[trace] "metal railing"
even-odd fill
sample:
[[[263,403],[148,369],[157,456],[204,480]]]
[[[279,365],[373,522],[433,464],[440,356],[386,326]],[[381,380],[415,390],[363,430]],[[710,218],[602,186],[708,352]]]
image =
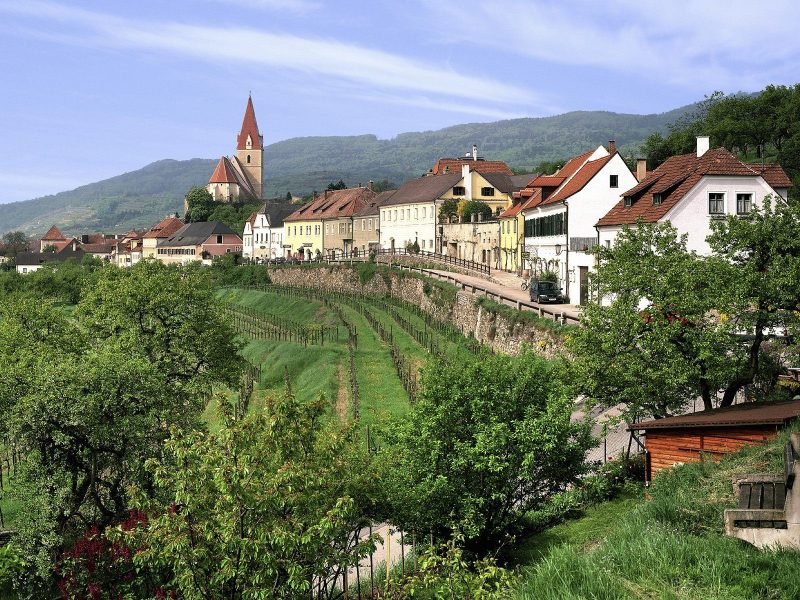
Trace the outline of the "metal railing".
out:
[[[393,255],[417,257],[445,263],[460,267],[465,269],[479,272],[487,275],[491,275],[491,267],[486,264],[444,254],[422,250],[418,252],[409,252],[404,249],[381,249],[376,252],[379,255]]]

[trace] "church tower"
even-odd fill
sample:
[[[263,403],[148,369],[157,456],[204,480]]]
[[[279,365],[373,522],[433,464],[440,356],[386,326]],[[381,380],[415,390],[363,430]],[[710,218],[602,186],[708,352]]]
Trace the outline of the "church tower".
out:
[[[252,101],[252,97],[248,97],[248,100],[240,133],[237,138],[237,144],[236,157],[254,192],[259,199],[263,197],[263,137],[259,132]]]

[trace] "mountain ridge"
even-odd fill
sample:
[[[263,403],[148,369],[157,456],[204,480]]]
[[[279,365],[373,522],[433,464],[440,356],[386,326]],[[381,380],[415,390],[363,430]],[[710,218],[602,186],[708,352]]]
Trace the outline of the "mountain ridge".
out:
[[[623,155],[633,154],[650,133],[666,131],[669,125],[693,108],[693,104],[662,113],[641,115],[603,111],[575,111],[547,117],[527,117],[484,123],[459,124],[436,130],[398,133],[395,137],[382,139],[373,134],[346,136],[305,136],[279,141],[265,147],[265,196],[284,197],[287,191],[295,195],[304,195],[341,179],[351,186],[387,179],[398,185],[410,178],[421,175],[441,157],[461,156],[476,144],[481,155],[492,160],[502,160],[523,173],[543,161],[563,159],[614,139]],[[52,195],[0,205],[0,233],[17,229],[33,234],[41,233],[55,222],[66,233],[93,231],[118,232],[148,227],[167,214],[182,212],[183,196],[192,185],[205,185],[218,159],[195,158],[187,160],[164,158],[150,163],[139,169]]]

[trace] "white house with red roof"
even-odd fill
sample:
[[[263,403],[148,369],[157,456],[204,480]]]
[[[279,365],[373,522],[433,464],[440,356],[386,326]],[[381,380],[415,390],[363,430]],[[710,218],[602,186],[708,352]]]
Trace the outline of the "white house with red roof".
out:
[[[586,304],[589,299],[588,273],[594,266],[594,256],[588,252],[597,242],[597,233],[594,226],[618,201],[620,192],[636,184],[636,179],[611,140],[608,150],[602,146],[571,159],[553,175],[536,177],[528,186],[534,192],[523,210],[525,222],[525,248],[535,272],[552,271],[557,274],[560,284],[572,304]]]
[[[245,224],[242,238],[243,242],[243,257],[253,259],[268,260],[283,256],[284,232],[284,218],[294,212],[295,206],[265,202],[264,206],[258,211],[252,214]]]
[[[760,164],[744,163],[724,148],[709,149],[709,137],[699,136],[695,153],[670,157],[656,169],[645,176],[641,182],[624,192],[618,202],[596,222],[599,243],[610,246],[624,226],[634,226],[639,220],[649,223],[670,221],[680,234],[687,234],[687,248],[704,255],[711,254],[706,238],[710,235],[712,222],[728,215],[746,215],[755,206],[760,206],[768,195],[786,200],[792,183],[780,165],[772,163]]]
[[[210,178],[206,187],[215,200],[225,202],[237,202],[257,200],[263,197],[263,160],[264,156],[263,137],[260,133],[256,119],[251,96],[249,96],[241,129],[237,137],[236,155],[230,157],[222,156]]]

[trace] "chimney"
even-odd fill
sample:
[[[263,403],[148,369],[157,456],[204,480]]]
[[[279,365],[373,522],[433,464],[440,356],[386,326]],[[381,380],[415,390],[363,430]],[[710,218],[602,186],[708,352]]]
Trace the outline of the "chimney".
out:
[[[640,183],[647,175],[647,158],[636,158],[636,178]]]
[[[477,145],[475,144],[473,144],[472,149],[472,157],[473,161],[477,161],[478,157],[478,152]]]
[[[609,154],[613,154],[616,152],[615,141],[616,140],[609,140],[608,145],[608,150]]]
[[[373,190],[374,183],[373,180],[369,180],[368,184],[368,188],[370,191],[374,191]]]
[[[329,190],[326,189],[324,192],[324,198],[326,199],[328,198]]]
[[[709,136],[697,136],[697,157],[701,157],[703,155],[709,150],[710,146],[710,140]]]

